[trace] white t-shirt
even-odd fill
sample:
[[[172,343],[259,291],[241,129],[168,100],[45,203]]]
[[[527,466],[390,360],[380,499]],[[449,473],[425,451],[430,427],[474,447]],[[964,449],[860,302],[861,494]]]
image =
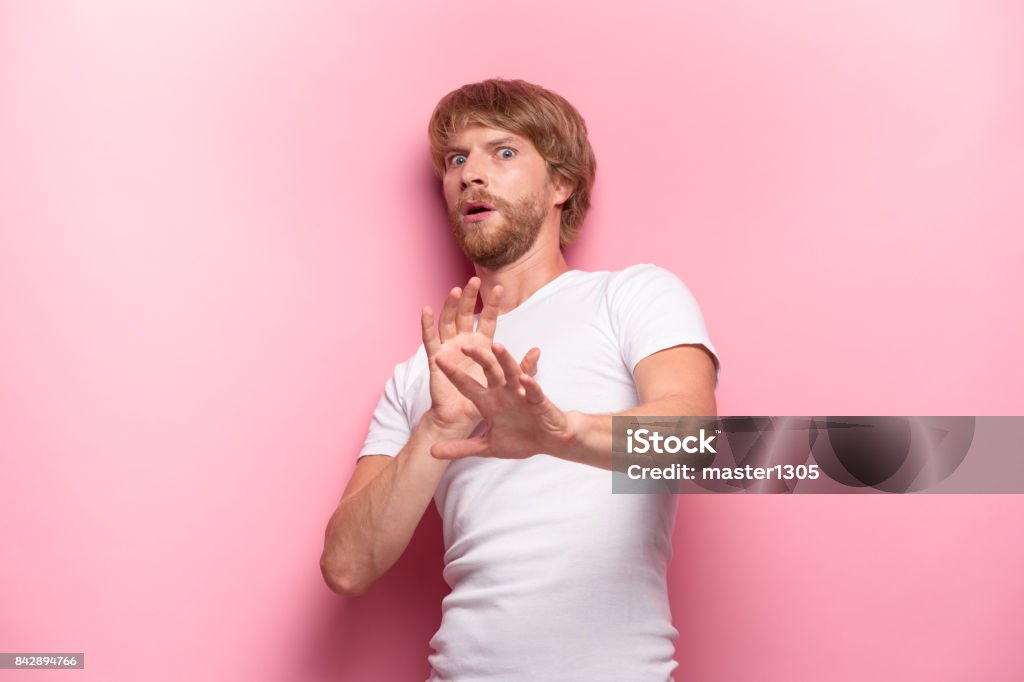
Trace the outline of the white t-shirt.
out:
[[[475,681],[563,680],[661,682],[671,679],[677,630],[672,626],[666,579],[677,498],[670,494],[612,494],[612,472],[542,454],[522,460],[474,457],[451,461],[438,486],[434,499],[443,521],[445,578],[452,590],[442,603],[442,624],[431,641],[432,680]],[[519,359],[534,345],[542,349],[536,378],[548,397],[562,410],[607,415],[639,405],[632,372],[638,362],[655,352],[681,344],[702,344],[717,358],[695,298],[673,273],[648,263],[616,272],[567,271],[538,290],[519,306],[499,317],[495,337]],[[397,366],[377,406],[361,454],[397,455],[430,403],[427,358],[422,345],[411,359]]]

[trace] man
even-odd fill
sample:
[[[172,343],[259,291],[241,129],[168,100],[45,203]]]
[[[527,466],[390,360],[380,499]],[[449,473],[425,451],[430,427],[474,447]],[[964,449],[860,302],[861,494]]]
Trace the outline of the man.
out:
[[[331,589],[348,596],[361,594],[399,558],[432,497],[442,515],[446,553],[444,575],[452,590],[442,603],[442,624],[432,641],[431,680],[669,680],[676,665],[666,579],[676,503],[673,495],[612,495],[612,415],[716,415],[717,362],[698,305],[678,277],[650,264],[615,272],[584,272],[568,268],[561,249],[576,238],[588,206],[596,166],[582,117],[563,97],[523,81],[490,80],[457,89],[438,102],[429,126],[432,158],[442,184],[454,236],[478,274],[448,294],[436,326],[430,308],[422,310],[422,347],[388,380],[351,479],[327,528],[321,568]],[[473,313],[481,291],[484,304],[478,318]]]

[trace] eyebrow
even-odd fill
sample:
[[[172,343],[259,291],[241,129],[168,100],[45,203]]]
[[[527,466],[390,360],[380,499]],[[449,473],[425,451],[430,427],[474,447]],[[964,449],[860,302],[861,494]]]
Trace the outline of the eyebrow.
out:
[[[488,148],[492,148],[512,143],[521,145],[523,143],[523,139],[516,136],[508,135],[490,141],[484,146]],[[445,157],[455,152],[464,153],[468,151],[467,149],[460,147],[449,147],[444,150]]]

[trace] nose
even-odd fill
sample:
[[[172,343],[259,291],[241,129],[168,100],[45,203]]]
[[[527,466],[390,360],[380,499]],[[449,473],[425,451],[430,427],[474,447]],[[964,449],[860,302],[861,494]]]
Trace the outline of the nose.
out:
[[[485,170],[482,165],[483,161],[478,155],[469,155],[462,166],[461,179],[461,189],[464,190],[471,186],[482,187],[486,187],[487,183]]]

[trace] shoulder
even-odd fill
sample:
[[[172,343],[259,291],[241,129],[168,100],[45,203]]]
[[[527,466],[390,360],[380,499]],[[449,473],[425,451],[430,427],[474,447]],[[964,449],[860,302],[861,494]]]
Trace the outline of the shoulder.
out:
[[[630,266],[620,270],[611,273],[613,281],[622,282],[627,282],[636,280],[665,279],[679,280],[679,277],[672,271],[664,267],[651,263],[643,263]]]
[[[582,288],[592,289],[596,287],[604,288],[609,294],[617,290],[632,287],[642,287],[647,284],[661,282],[672,284],[681,285],[682,281],[675,273],[668,269],[652,263],[635,264],[619,270],[574,271],[575,276],[572,281],[572,285]]]
[[[623,299],[628,299],[638,296],[648,297],[652,295],[671,293],[689,295],[689,291],[680,277],[670,270],[661,266],[649,263],[635,265],[610,273],[608,279],[608,291],[609,297],[612,302]]]
[[[392,377],[396,388],[400,393],[404,394],[424,376],[428,373],[428,363],[425,348],[421,343],[410,357],[395,366]]]

